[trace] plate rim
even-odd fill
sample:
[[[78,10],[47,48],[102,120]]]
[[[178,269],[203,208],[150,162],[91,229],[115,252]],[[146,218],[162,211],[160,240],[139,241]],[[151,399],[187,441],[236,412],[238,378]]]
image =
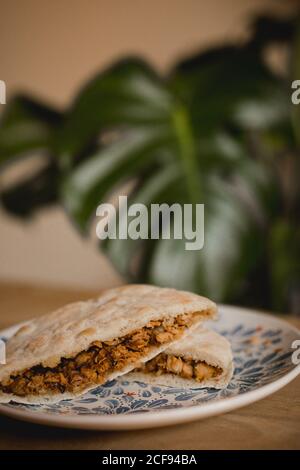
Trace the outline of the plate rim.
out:
[[[39,424],[57,427],[91,430],[114,430],[147,429],[166,426],[199,420],[231,411],[260,400],[274,393],[282,388],[296,378],[300,373],[300,363],[283,376],[268,384],[262,386],[257,389],[232,397],[223,398],[216,402],[195,405],[187,407],[156,411],[154,410],[146,413],[142,412],[131,414],[109,415],[77,415],[73,416],[61,415],[52,415],[44,412],[36,413],[27,410],[11,408],[0,404],[0,413],[4,415],[24,421]],[[238,313],[255,315],[270,320],[296,333],[300,336],[300,329],[281,318],[278,318],[274,315],[256,310],[242,307],[220,304],[219,307],[221,312],[231,311],[234,315]],[[13,326],[0,331],[1,335],[6,334],[16,326]]]

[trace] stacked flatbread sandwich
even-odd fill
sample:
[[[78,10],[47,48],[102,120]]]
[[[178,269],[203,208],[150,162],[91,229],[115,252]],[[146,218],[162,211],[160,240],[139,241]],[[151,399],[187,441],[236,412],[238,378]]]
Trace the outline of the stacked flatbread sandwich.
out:
[[[176,385],[190,387],[209,386],[220,388],[226,386],[232,376],[232,357],[229,343],[217,334],[206,330],[202,326],[205,320],[216,319],[216,305],[209,299],[187,292],[147,285],[128,285],[105,291],[97,298],[82,302],[72,303],[56,311],[23,324],[6,344],[6,365],[0,365],[0,402],[41,403],[54,402],[75,397],[121,375],[131,373],[132,379],[145,380],[171,386]]]

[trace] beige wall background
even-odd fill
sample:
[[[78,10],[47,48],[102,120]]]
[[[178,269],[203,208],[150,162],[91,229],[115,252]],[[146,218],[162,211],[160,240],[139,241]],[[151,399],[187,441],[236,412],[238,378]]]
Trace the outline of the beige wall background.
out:
[[[256,12],[286,7],[286,2],[273,0],[77,0],[0,0],[0,78],[6,82],[8,98],[18,90],[31,92],[59,106],[67,105],[80,85],[94,73],[119,57],[128,54],[139,54],[164,71],[180,56],[224,39],[242,37],[245,33],[245,25],[250,15]],[[0,208],[0,280],[17,280],[46,284],[93,288],[117,285],[121,280],[112,267],[99,251],[94,241],[81,239],[60,208],[53,208],[43,212],[26,224],[8,216]]]

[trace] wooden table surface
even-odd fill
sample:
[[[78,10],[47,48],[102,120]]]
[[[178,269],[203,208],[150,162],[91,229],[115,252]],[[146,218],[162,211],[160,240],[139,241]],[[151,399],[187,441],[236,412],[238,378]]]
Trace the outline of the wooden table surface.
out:
[[[165,428],[135,431],[109,432],[81,431],[47,427],[18,421],[0,416],[0,449],[162,449],[296,449],[300,449],[300,375],[294,381],[273,395],[251,405],[223,415],[192,423]],[[0,288],[0,329],[51,310],[68,302],[89,297],[94,293],[88,292],[70,291],[1,283]],[[296,326],[300,327],[300,318],[284,317]]]

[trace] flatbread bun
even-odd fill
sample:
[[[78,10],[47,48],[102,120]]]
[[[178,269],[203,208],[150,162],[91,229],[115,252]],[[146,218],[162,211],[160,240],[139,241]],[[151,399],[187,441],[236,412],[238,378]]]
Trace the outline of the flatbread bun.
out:
[[[193,331],[186,335],[181,339],[167,348],[163,353],[173,355],[178,357],[206,362],[207,364],[221,368],[223,372],[220,376],[203,381],[200,383],[195,380],[186,379],[171,373],[165,373],[159,376],[154,374],[137,371],[132,372],[127,376],[134,380],[158,385],[185,388],[197,388],[212,387],[218,389],[225,388],[229,383],[232,377],[234,369],[233,364],[233,360],[231,346],[229,342],[226,338],[215,332],[199,326]]]
[[[180,315],[186,313],[203,312],[203,319],[210,319],[215,318],[217,310],[215,304],[208,299],[189,292],[166,288],[161,288],[149,285],[137,285],[131,284],[105,291],[97,298],[85,301],[69,304],[51,313],[32,320],[24,324],[6,344],[6,364],[0,367],[0,382],[9,377],[37,365],[53,368],[59,364],[62,358],[72,357],[86,349],[95,341],[107,341],[124,336],[144,326],[151,321]],[[31,396],[21,397],[0,392],[0,402],[7,402],[11,400],[24,403],[38,403],[53,402],[63,399],[71,398],[76,395],[67,393],[45,396]],[[107,380],[126,373],[135,368],[137,364],[132,364],[126,368],[110,375]],[[144,360],[148,360],[169,346],[165,344],[154,349]],[[86,391],[99,385],[88,387]]]

